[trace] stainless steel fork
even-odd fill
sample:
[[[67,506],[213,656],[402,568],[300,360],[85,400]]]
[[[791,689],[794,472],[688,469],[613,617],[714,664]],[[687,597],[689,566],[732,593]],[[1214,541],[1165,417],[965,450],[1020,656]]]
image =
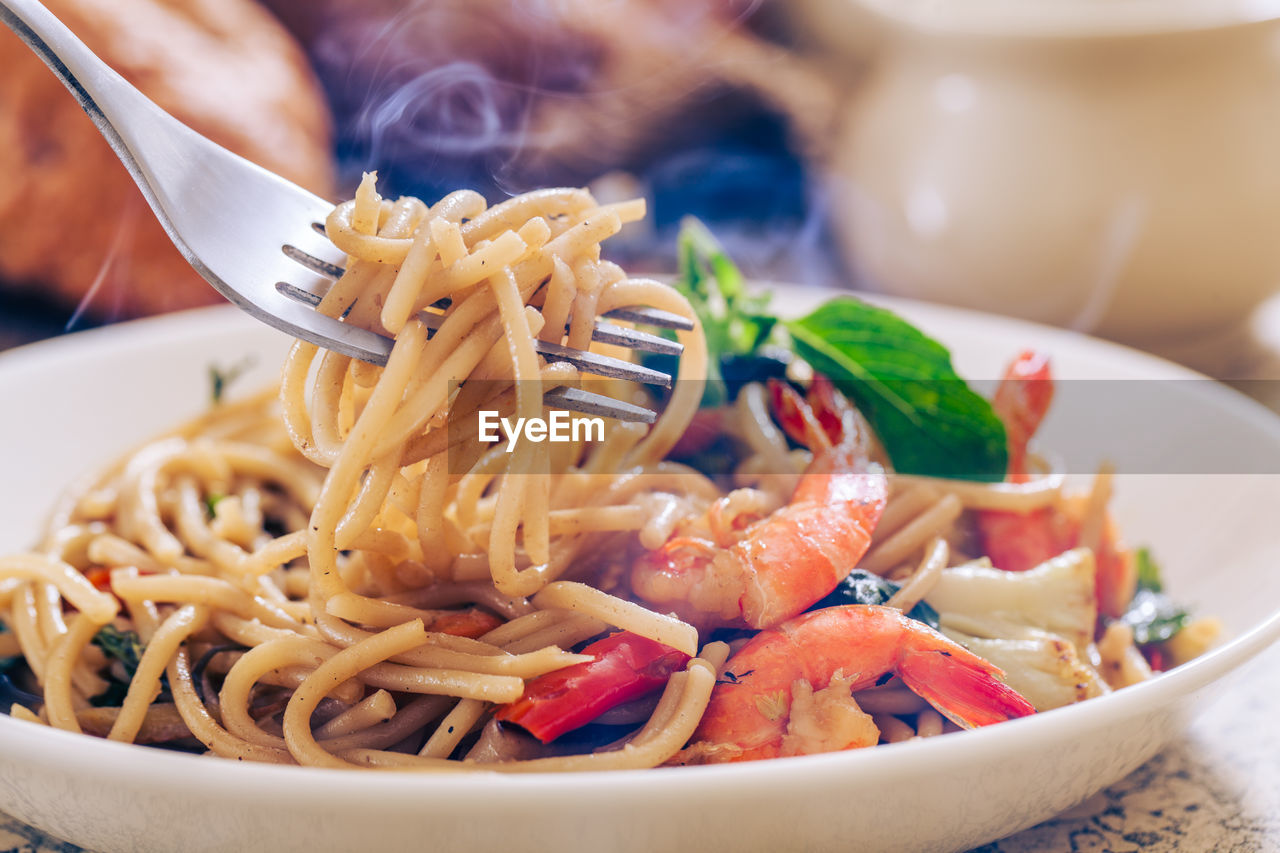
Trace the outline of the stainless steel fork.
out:
[[[210,141],[169,115],[93,54],[65,25],[37,0],[0,0],[0,18],[48,65],[74,95],[136,181],[164,229],[188,262],[228,300],[259,320],[303,340],[374,364],[385,364],[392,340],[314,311],[320,296],[342,271],[347,258],[328,241],[321,225],[334,205]],[[571,362],[583,372],[669,387],[671,376],[623,360],[544,343],[539,349],[547,359]],[[653,421],[653,411],[579,389],[560,389],[546,397],[549,404],[624,420]],[[680,345],[661,337],[607,323],[597,323],[594,339],[636,349],[679,355]],[[612,313],[617,318],[664,328],[693,328],[683,317],[659,311],[634,309]]]

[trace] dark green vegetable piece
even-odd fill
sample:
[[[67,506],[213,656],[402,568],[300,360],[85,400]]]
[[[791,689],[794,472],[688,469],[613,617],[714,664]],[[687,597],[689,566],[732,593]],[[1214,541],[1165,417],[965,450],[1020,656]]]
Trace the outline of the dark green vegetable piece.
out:
[[[689,301],[701,321],[708,348],[708,379],[702,402],[703,407],[719,406],[728,402],[734,397],[721,375],[721,364],[727,362],[739,373],[743,372],[744,363],[734,363],[736,359],[750,359],[769,338],[777,322],[776,318],[767,312],[769,294],[747,295],[743,275],[705,225],[690,216],[683,221],[677,241],[679,275],[674,285]],[[654,368],[668,370],[666,365],[654,363]]]
[[[768,310],[770,294],[747,295],[743,275],[706,226],[698,220],[691,217],[684,220],[678,239],[679,288],[693,304],[703,322],[710,351],[717,356],[753,354],[768,338],[777,320]]]
[[[106,689],[101,693],[89,698],[89,703],[95,707],[120,707],[126,699],[130,683],[111,678]]]
[[[1175,635],[1185,627],[1189,614],[1183,609],[1173,604],[1165,594],[1143,589],[1137,592],[1122,620],[1133,628],[1134,643],[1139,646],[1166,641]]]
[[[1163,592],[1163,585],[1159,569],[1148,548],[1144,547],[1138,549],[1135,554],[1135,561],[1137,580],[1136,589],[1141,590],[1149,590],[1153,592]]]
[[[90,703],[98,707],[114,707],[122,704],[131,681],[135,674],[143,652],[143,647],[136,632],[132,631],[122,631],[113,625],[107,624],[96,634],[91,642],[100,648],[109,659],[119,662],[124,678],[119,677],[116,673],[108,671],[108,687],[101,693],[89,699]]]
[[[15,657],[0,657],[0,674],[4,673],[17,662],[21,658]],[[9,629],[4,621],[0,620],[0,634],[6,633]]]
[[[227,368],[223,368],[213,364],[209,364],[210,394],[211,404],[215,406],[220,404],[230,384],[242,376],[254,363],[254,358],[247,357]]]
[[[204,502],[208,518],[212,519],[215,517],[217,504],[226,496],[222,494],[211,494],[206,496]]]
[[[1133,631],[1135,644],[1139,646],[1167,641],[1184,628],[1190,614],[1184,609],[1177,606],[1164,594],[1159,568],[1147,548],[1140,548],[1135,554],[1137,573],[1137,590],[1126,613],[1121,617],[1121,621],[1129,625]]]
[[[0,713],[9,714],[14,704],[22,705],[29,710],[36,711],[43,703],[43,696],[32,693],[15,685],[7,673],[7,669],[0,665]],[[12,658],[7,660],[10,666],[20,659]]]
[[[20,657],[0,657],[0,675],[2,675],[20,660]],[[6,633],[9,629],[4,621],[0,620],[0,634]]]
[[[109,624],[102,627],[91,642],[100,648],[109,658],[120,662],[130,677],[135,673],[143,651],[139,637],[135,631],[123,631]]]
[[[841,581],[833,591],[807,609],[812,610],[851,604],[881,605],[888,601],[902,586],[868,571],[857,568]],[[939,616],[936,610],[926,603],[922,601],[905,613],[908,617],[924,623],[935,629],[939,629]]]
[[[774,346],[766,346],[749,355],[723,355],[720,360],[720,373],[726,389],[728,399],[735,400],[745,384],[756,382],[764,382],[770,379],[786,379],[788,366],[794,359],[789,350]]]
[[[796,353],[856,402],[881,440],[897,472],[992,481],[1002,480],[1007,472],[1008,455],[1005,428],[988,400],[973,391],[954,369],[947,349],[892,312],[846,296],[830,301],[806,317],[784,324],[792,339]]]

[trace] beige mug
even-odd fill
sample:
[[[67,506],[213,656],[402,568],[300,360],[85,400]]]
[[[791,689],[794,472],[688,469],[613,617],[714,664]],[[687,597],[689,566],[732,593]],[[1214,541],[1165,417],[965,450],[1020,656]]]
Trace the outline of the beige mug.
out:
[[[880,291],[1007,314],[1087,331],[1160,350],[1229,334],[1280,281],[1280,2],[1216,3],[1205,0],[1045,0],[852,0],[878,18],[880,38],[867,76],[854,89],[834,163],[839,234],[863,285]]]

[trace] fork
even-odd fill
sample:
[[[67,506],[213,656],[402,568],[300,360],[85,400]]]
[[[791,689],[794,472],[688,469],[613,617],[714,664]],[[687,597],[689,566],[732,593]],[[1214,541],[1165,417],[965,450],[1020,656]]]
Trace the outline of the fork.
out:
[[[220,146],[173,118],[97,57],[43,5],[35,0],[0,0],[0,18],[36,53],[67,86],[131,174],[170,238],[193,268],[231,302],[260,321],[318,346],[377,365],[385,365],[393,340],[313,310],[335,277],[342,275],[346,258],[324,235],[323,223],[334,205]],[[540,341],[536,346],[547,360],[569,362],[585,373],[670,387],[670,375],[620,359]],[[576,388],[561,387],[543,396],[549,405],[627,421],[653,422],[656,415],[649,409]],[[596,322],[592,339],[638,350],[678,355],[682,346],[666,338],[611,323]],[[606,317],[667,329],[692,329],[692,323],[678,315],[644,307],[611,311]],[[429,328],[441,319],[439,314],[421,313]]]

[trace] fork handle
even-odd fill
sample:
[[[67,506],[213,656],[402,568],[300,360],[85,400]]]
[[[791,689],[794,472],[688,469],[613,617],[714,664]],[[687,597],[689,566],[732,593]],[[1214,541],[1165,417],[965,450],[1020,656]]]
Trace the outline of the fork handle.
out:
[[[0,19],[42,59],[73,95],[128,170],[171,238],[186,255],[190,253],[172,228],[153,187],[152,178],[135,157],[133,152],[156,149],[156,141],[173,132],[195,133],[154,103],[98,57],[64,24],[38,0],[0,0]]]

